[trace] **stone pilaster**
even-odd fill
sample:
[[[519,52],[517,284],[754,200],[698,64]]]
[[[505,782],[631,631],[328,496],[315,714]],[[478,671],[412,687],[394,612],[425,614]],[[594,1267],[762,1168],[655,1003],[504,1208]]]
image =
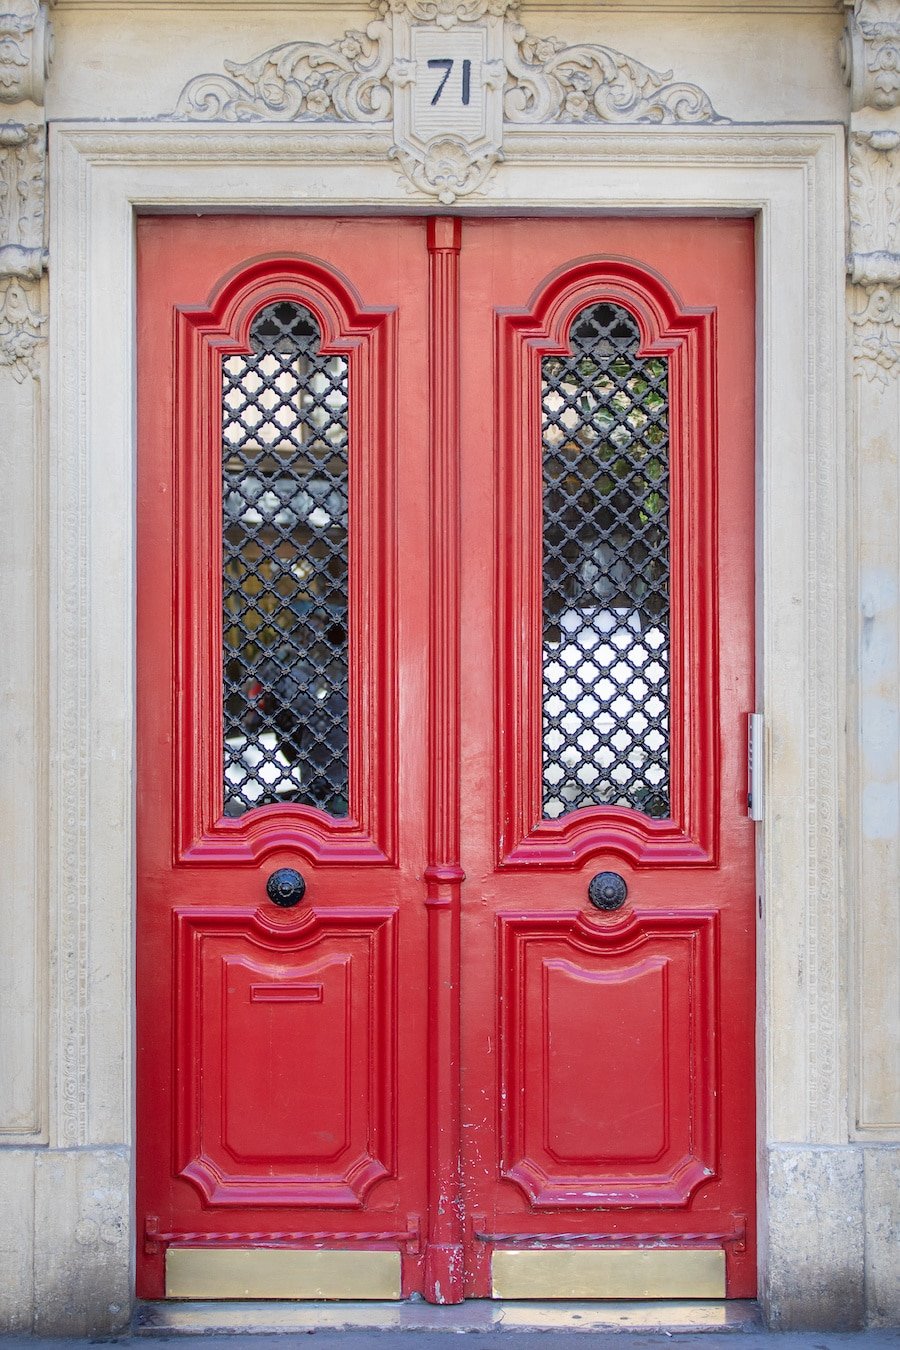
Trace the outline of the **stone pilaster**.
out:
[[[46,138],[43,99],[51,45],[47,5],[36,0],[2,0],[0,7],[0,403],[3,433],[0,437],[0,574],[4,580],[3,661],[0,676],[0,727],[4,748],[0,769],[0,814],[4,863],[0,873],[0,1000],[5,1026],[0,1042],[0,1231],[7,1236],[0,1240],[0,1332],[30,1331],[34,1286],[35,1160],[48,1143],[47,1016],[46,952],[47,948],[46,803],[46,574],[43,557],[46,456],[44,391],[47,351],[45,212]]]
[[[900,921],[896,901],[896,879],[900,869],[900,664],[897,653],[900,630],[900,0],[858,0],[848,7],[843,64],[850,93],[848,152],[848,309],[849,359],[848,438],[855,479],[848,484],[848,501],[855,503],[856,615],[850,661],[858,670],[855,754],[851,754],[850,806],[854,819],[847,867],[851,1001],[852,1005],[850,1134],[865,1157],[864,1236],[868,1320],[881,1325],[900,1319],[900,1289],[885,1278],[886,1235],[900,1226],[897,1191],[878,1194],[875,1180],[896,1171],[900,1154],[900,996],[895,975],[900,958]]]

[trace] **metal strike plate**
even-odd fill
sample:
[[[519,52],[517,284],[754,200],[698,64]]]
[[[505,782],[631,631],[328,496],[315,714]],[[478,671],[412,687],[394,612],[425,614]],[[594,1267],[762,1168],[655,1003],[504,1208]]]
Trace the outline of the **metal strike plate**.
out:
[[[747,758],[748,780],[748,816],[753,821],[763,820],[764,802],[764,720],[761,714],[754,713],[748,716],[748,743]]]
[[[659,1250],[585,1250],[495,1251],[492,1260],[492,1292],[494,1298],[551,1300],[556,1299],[588,1300],[601,1299],[627,1301],[653,1299],[723,1299],[725,1295],[725,1254],[723,1250]]]
[[[226,1299],[297,1299],[397,1300],[401,1298],[401,1255],[399,1251],[301,1250],[282,1248],[232,1248],[220,1250],[170,1246],[166,1253],[166,1298],[211,1300]]]

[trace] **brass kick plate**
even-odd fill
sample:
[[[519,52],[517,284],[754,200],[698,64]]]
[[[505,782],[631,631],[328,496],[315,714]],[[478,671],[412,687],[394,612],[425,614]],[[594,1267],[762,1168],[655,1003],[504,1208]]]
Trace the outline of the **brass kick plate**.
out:
[[[521,1299],[602,1299],[625,1300],[652,1299],[721,1299],[725,1297],[725,1255],[723,1250],[697,1250],[654,1249],[650,1250],[496,1250],[492,1260],[492,1294],[494,1298]]]
[[[216,1250],[171,1246],[166,1252],[166,1297],[192,1299],[295,1299],[399,1300],[401,1296],[401,1255],[395,1251],[298,1250],[281,1248],[227,1249]]]

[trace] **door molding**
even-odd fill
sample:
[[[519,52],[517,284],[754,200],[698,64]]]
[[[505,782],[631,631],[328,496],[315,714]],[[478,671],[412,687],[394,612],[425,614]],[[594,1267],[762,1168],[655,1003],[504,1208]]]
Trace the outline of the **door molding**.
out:
[[[815,1194],[768,1186],[765,1156],[779,1147],[846,1143],[845,955],[838,810],[844,776],[846,553],[843,295],[843,130],[840,126],[727,127],[506,130],[505,157],[483,205],[468,198],[464,213],[742,214],[758,220],[757,690],[767,729],[767,798],[757,854],[760,903],[758,1034],[761,1251],[781,1224],[814,1224]],[[147,210],[424,214],[431,208],[410,196],[387,161],[388,135],[321,126],[235,127],[74,123],[55,126],[50,137],[52,373],[50,452],[52,668],[50,764],[51,1009],[50,1164],[83,1178],[92,1150],[104,1167],[104,1209],[119,1222],[132,1212],[130,1178],[133,1131],[134,623],[134,213]],[[131,1233],[104,1253],[104,1279],[113,1302],[130,1288]],[[57,1260],[72,1269],[81,1260],[76,1219],[60,1212]]]
[[[177,456],[177,531],[193,564],[178,576],[179,682],[184,691],[188,725],[209,726],[221,699],[222,671],[217,599],[215,616],[204,602],[208,576],[218,572],[222,545],[218,535],[210,532],[210,484],[219,481],[221,452],[220,409],[223,353],[249,348],[250,321],[286,288],[315,315],[323,333],[322,352],[344,353],[355,371],[350,382],[351,546],[368,560],[350,608],[351,687],[356,691],[351,716],[362,732],[350,742],[352,796],[347,817],[325,821],[317,810],[295,804],[275,820],[259,812],[221,820],[222,746],[212,773],[205,771],[198,741],[192,738],[177,747],[176,796],[180,864],[254,865],[289,843],[319,864],[394,862],[396,844],[397,716],[395,684],[381,645],[371,637],[380,622],[392,632],[396,538],[393,502],[395,448],[390,435],[397,392],[385,376],[396,342],[396,313],[362,309],[352,289],[338,271],[301,256],[264,258],[220,286],[207,309],[182,308],[176,319],[177,442],[183,449]],[[374,447],[371,465],[362,453],[362,446]],[[194,419],[203,430],[195,435]]]
[[[504,866],[527,866],[545,862],[576,867],[598,852],[621,856],[637,867],[682,863],[696,867],[718,864],[719,726],[718,690],[710,674],[718,625],[714,515],[716,448],[714,378],[715,311],[683,309],[666,282],[643,265],[613,257],[584,259],[545,281],[523,311],[499,311],[495,323],[499,394],[498,599],[501,615],[497,705],[504,720],[498,736],[502,764],[496,789],[496,827]],[[540,583],[543,528],[530,524],[513,529],[514,514],[529,522],[541,521],[542,469],[529,464],[530,449],[541,436],[540,428],[522,422],[519,408],[538,409],[542,357],[569,352],[569,328],[576,313],[597,293],[628,308],[641,328],[641,355],[664,355],[669,362],[671,511],[670,766],[671,818],[663,821],[621,806],[565,813],[557,820],[542,819],[542,706],[527,673],[532,663],[540,664],[541,636],[536,631],[522,644],[516,615],[543,611],[528,589]],[[691,578],[711,578],[702,605]],[[705,529],[685,529],[689,501],[691,515],[706,523]]]

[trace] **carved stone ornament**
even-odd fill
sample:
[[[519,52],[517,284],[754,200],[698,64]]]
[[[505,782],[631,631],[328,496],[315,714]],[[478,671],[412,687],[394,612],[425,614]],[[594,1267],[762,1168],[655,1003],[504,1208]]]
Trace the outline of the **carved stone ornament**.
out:
[[[0,123],[0,230],[0,277],[39,278],[47,261],[44,239],[45,162],[45,128],[41,125],[26,125],[14,122]]]
[[[845,78],[851,89],[851,113],[848,152],[849,277],[852,284],[849,314],[853,335],[852,350],[855,372],[882,387],[889,376],[900,375],[900,120],[896,111],[900,105],[900,0],[845,0],[848,10],[842,56]]]
[[[900,14],[895,0],[857,0],[856,6],[848,14],[841,55],[845,81],[851,88],[851,108],[855,111],[865,108],[889,110],[900,105]]]
[[[13,103],[28,101],[38,104],[43,103],[44,87],[52,55],[52,33],[45,6],[38,0],[3,0],[0,16],[0,102]]]
[[[47,320],[38,310],[37,285],[15,279],[8,282],[4,289],[0,289],[0,367],[9,367],[18,382],[23,382],[27,375],[36,376],[38,372],[38,350],[44,340]]]
[[[519,25],[508,27],[506,57],[511,84],[507,86],[504,104],[506,120],[513,123],[573,122],[578,123],[620,123],[637,122],[666,123],[723,122],[727,120],[716,113],[707,95],[696,85],[672,81],[672,72],[659,72],[615,50],[593,44],[568,45],[556,38],[533,38]]]
[[[389,153],[407,179],[409,188],[447,204],[482,188],[502,157],[503,124],[722,122],[705,93],[695,85],[672,81],[671,72],[659,72],[615,50],[592,44],[569,45],[557,38],[533,38],[515,19],[520,0],[369,0],[377,17],[363,30],[349,30],[334,44],[301,41],[279,45],[247,63],[225,61],[225,74],[207,74],[191,79],[182,91],[172,117],[182,120],[393,123],[394,145]]]
[[[851,249],[849,267],[852,281],[858,284],[900,283],[900,129],[884,128],[852,132],[849,141],[849,208]]]
[[[857,370],[882,386],[888,374],[900,373],[900,190],[900,129],[883,128],[852,132],[849,141],[849,206],[851,250],[847,264],[851,282],[859,289],[851,301],[850,318],[854,333],[853,352]]]
[[[38,373],[38,352],[45,339],[46,318],[40,313],[39,281],[47,261],[44,234],[46,175],[46,130],[38,119],[51,55],[52,38],[45,5],[36,0],[2,0],[0,19],[0,103],[12,105],[10,119],[0,121],[0,368],[9,368],[20,383]]]
[[[900,374],[900,288],[882,285],[856,291],[857,307],[850,310],[850,318],[853,329],[852,353],[857,373],[882,387],[886,387],[888,377]]]

